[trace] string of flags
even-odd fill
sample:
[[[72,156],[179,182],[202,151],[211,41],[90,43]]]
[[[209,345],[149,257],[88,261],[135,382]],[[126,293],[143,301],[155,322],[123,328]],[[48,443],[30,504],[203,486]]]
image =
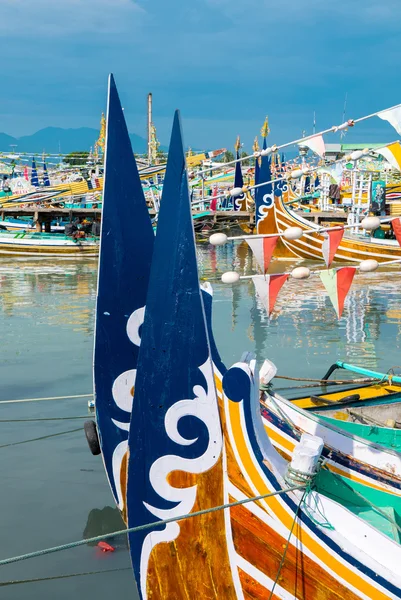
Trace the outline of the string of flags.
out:
[[[267,272],[278,241],[281,236],[288,239],[299,239],[304,234],[300,227],[290,227],[281,234],[274,234],[228,237],[224,234],[220,233],[213,234],[209,239],[210,243],[215,246],[223,245],[230,240],[245,240],[248,244],[252,251],[261,274],[241,277],[237,272],[231,271],[224,273],[221,278],[223,283],[233,284],[242,279],[252,279],[256,292],[270,318],[279,292],[289,277],[300,280],[309,278],[311,274],[318,275],[336,312],[337,318],[340,319],[343,313],[345,300],[358,270],[365,273],[375,271],[380,264],[374,259],[367,259],[360,262],[358,266],[346,266],[338,268],[330,268],[343,237],[345,230],[350,227],[346,225],[316,229],[315,233],[320,233],[325,237],[322,246],[322,255],[327,268],[311,272],[308,267],[296,267],[291,273],[269,274]],[[379,227],[383,221],[391,222],[394,233],[399,244],[401,247],[401,217],[381,220],[377,217],[367,217],[360,223],[361,227],[367,230],[373,230]],[[383,265],[401,263],[401,258],[381,263]],[[308,230],[308,234],[314,233]]]
[[[262,151],[256,150],[251,154],[246,156],[238,157],[234,160],[220,165],[215,165],[198,173],[200,175],[215,170],[225,168],[229,165],[233,165],[239,162],[262,156],[267,156],[280,150],[293,145],[302,145],[307,146],[320,157],[323,158],[325,149],[324,144],[323,135],[330,133],[334,133],[346,131],[357,124],[373,117],[377,117],[390,123],[397,133],[401,136],[401,104],[357,119],[350,119],[343,123],[337,126],[333,126],[320,132],[279,145],[274,145],[270,147],[264,147]],[[393,162],[393,166],[398,163],[399,166],[394,168],[401,168],[401,146],[399,149],[393,148],[396,154],[400,154],[400,157],[390,158],[389,162]],[[380,149],[376,151],[385,155]],[[351,154],[356,154],[361,151],[357,151]],[[262,130],[262,137],[265,137]],[[383,147],[388,149],[388,146]],[[400,144],[396,142],[393,144]]]

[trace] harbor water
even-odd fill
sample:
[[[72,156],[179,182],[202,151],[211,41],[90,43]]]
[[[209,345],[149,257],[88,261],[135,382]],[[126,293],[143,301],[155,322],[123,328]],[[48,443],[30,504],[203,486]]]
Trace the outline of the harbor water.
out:
[[[92,392],[92,363],[96,274],[96,261],[17,258],[0,256],[0,322],[1,340],[0,359],[1,401],[66,396],[70,399],[0,404],[0,439],[2,492],[0,496],[1,526],[0,560],[6,558],[122,529],[123,525],[108,487],[101,458],[90,455],[83,432],[83,422],[88,416],[87,397],[78,397]],[[321,378],[332,363],[339,359],[374,370],[385,371],[400,364],[401,326],[400,267],[388,267],[369,274],[357,274],[346,302],[343,316],[339,321],[318,276],[303,281],[289,280],[280,292],[272,318],[268,319],[255,295],[252,280],[245,280],[234,286],[225,286],[219,281],[223,271],[236,270],[242,275],[254,273],[255,265],[246,243],[214,248],[206,244],[198,244],[200,277],[214,284],[214,333],[224,362],[229,365],[239,360],[244,350],[253,351],[260,362],[267,357],[276,364],[280,375],[304,378]],[[137,598],[131,570],[126,535],[108,541],[116,552],[104,553],[95,545],[88,545],[2,567],[0,579],[0,598],[10,600],[39,598],[43,600],[66,600],[92,597],[102,600],[117,596]],[[299,261],[273,261],[272,272],[290,271]]]

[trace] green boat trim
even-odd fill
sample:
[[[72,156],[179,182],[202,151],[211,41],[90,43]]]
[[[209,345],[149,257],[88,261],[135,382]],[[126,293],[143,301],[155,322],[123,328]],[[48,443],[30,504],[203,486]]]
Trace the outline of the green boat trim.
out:
[[[320,416],[320,419],[326,423],[347,432],[354,436],[356,436],[384,447],[401,453],[401,429],[391,428],[374,425],[367,425],[359,423],[344,421],[329,417]]]

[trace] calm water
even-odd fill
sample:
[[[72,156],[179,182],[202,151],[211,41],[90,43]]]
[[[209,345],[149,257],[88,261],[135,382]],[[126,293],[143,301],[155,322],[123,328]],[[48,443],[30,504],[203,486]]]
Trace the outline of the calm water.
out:
[[[279,374],[303,377],[322,377],[329,366],[337,359],[383,371],[400,363],[401,325],[400,274],[397,269],[356,276],[342,320],[338,323],[334,311],[318,279],[286,283],[276,303],[277,310],[269,322],[254,295],[252,282],[245,281],[234,287],[223,286],[218,280],[222,272],[234,268],[244,274],[253,272],[252,258],[245,244],[218,248],[202,245],[198,247],[201,276],[215,282],[214,329],[219,348],[226,365],[238,361],[244,350],[255,351],[259,360],[267,357],[277,363]],[[0,497],[1,531],[0,559],[123,528],[119,516],[113,505],[100,458],[90,455],[82,430],[83,419],[75,418],[87,415],[87,401],[78,399],[0,405],[1,493]],[[94,261],[57,261],[29,259],[24,260],[1,257],[0,262],[0,328],[2,339],[0,354],[1,400],[91,393],[92,381],[91,372],[96,274]],[[103,554],[95,547],[86,546],[2,568],[0,582],[37,579],[33,582],[9,584],[1,590],[1,598],[9,600],[38,598],[45,600],[95,597],[99,600],[108,600],[117,594],[136,598],[125,537],[112,541],[118,550],[112,554]],[[276,261],[273,266],[276,272],[288,270],[296,264]],[[61,575],[98,573],[60,579]]]

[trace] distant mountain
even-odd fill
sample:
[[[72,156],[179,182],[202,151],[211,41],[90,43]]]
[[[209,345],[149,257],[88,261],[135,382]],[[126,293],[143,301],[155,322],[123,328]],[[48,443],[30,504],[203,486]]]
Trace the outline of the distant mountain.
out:
[[[10,148],[11,145],[17,145],[16,152],[39,153],[43,152],[50,153],[59,153],[66,154],[75,151],[89,151],[94,145],[99,135],[99,130],[91,128],[83,127],[75,129],[66,129],[54,127],[47,127],[31,135],[15,138],[4,133],[0,133],[0,151],[10,151],[15,149]],[[141,154],[147,152],[147,141],[143,138],[136,134],[130,134],[131,142],[135,153]]]

